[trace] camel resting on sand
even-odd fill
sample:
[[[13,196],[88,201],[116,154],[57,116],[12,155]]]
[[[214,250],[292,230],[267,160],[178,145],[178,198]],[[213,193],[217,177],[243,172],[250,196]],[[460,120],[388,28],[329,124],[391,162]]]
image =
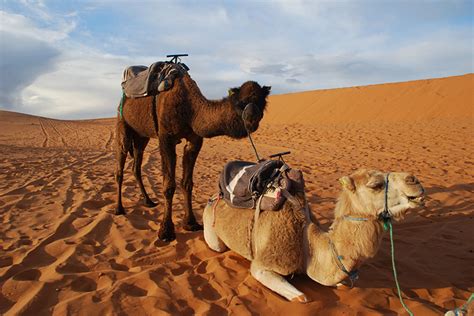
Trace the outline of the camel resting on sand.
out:
[[[378,218],[385,208],[385,198],[393,219],[397,220],[402,219],[407,210],[424,204],[424,189],[416,177],[407,173],[392,173],[386,174],[379,171],[358,170],[350,176],[345,176],[340,179],[343,189],[338,199],[335,209],[335,219],[328,232],[322,231],[320,227],[312,221],[304,192],[294,192],[295,199],[300,203],[286,201],[282,209],[278,211],[262,211],[255,226],[254,223],[254,209],[234,209],[221,200],[214,201],[206,206],[203,216],[205,241],[212,250],[222,252],[229,248],[251,261],[250,271],[253,277],[267,287],[291,301],[307,302],[306,296],[282,277],[295,273],[305,273],[316,282],[328,286],[336,285],[351,275],[367,259],[374,257],[378,250],[383,234],[383,222]],[[388,191],[384,190],[388,182]]]

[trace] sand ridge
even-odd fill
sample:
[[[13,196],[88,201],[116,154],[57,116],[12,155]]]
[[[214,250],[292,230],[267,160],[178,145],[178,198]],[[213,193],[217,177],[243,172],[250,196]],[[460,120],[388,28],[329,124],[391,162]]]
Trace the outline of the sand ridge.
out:
[[[114,216],[115,187],[114,178],[114,119],[64,121],[0,111],[0,291],[0,313],[8,315],[74,314],[193,315],[308,315],[403,314],[391,273],[388,240],[385,236],[379,255],[360,269],[360,279],[353,289],[324,287],[303,276],[296,276],[290,281],[313,301],[305,305],[287,302],[255,281],[248,272],[250,263],[231,251],[220,254],[207,249],[201,232],[185,232],[180,226],[183,215],[183,196],[178,190],[174,202],[174,217],[178,239],[168,244],[157,239],[163,204],[160,159],[156,140],[152,140],[145,153],[143,167],[144,184],[159,207],[148,209],[142,205],[138,187],[131,171],[132,160],[128,158],[124,183],[124,205],[128,212],[127,216]],[[474,210],[474,134],[472,80],[474,76],[470,75],[387,85],[309,92],[271,97],[268,111],[254,139],[262,156],[285,150],[293,151],[286,161],[304,172],[307,193],[314,215],[327,227],[332,219],[332,212],[339,189],[337,178],[361,167],[414,172],[427,190],[428,198],[426,208],[412,211],[405,221],[394,225],[399,279],[408,305],[416,315],[438,315],[449,309],[462,305],[474,289],[474,238],[472,233]],[[206,201],[217,189],[217,179],[224,163],[233,159],[254,160],[252,149],[246,140],[236,141],[221,137],[205,140],[195,171],[194,208],[200,221]],[[385,106],[374,112],[373,107],[384,102]],[[182,145],[178,145],[178,156],[182,155]],[[178,165],[178,179],[182,171]]]

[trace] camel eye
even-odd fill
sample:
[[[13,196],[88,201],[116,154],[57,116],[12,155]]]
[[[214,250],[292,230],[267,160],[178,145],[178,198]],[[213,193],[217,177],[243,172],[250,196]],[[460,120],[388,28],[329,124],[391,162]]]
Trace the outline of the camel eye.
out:
[[[384,181],[382,181],[379,179],[372,179],[365,185],[368,187],[374,190],[379,190],[383,188],[384,188]]]
[[[405,178],[405,182],[408,184],[417,184],[419,183],[417,178],[411,175],[410,175]]]

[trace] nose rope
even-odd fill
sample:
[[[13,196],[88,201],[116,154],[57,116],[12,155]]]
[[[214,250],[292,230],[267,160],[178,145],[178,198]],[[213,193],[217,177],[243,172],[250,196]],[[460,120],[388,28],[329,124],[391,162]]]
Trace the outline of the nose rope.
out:
[[[386,178],[385,195],[385,206],[384,211],[385,211],[389,212],[388,205],[388,192],[389,178],[389,174],[391,173],[387,173]]]
[[[250,133],[247,129],[248,137],[252,146],[257,159],[257,162],[260,162],[260,159],[256,148],[250,135]]]
[[[252,146],[257,159],[257,162],[260,162],[261,160],[259,156],[255,145],[254,144],[253,139],[252,139],[250,131],[248,130],[246,125],[245,122],[244,118],[244,114],[248,106],[250,106],[250,102],[249,104],[247,104],[243,111],[241,116],[244,126],[244,127],[246,131],[250,142]]]

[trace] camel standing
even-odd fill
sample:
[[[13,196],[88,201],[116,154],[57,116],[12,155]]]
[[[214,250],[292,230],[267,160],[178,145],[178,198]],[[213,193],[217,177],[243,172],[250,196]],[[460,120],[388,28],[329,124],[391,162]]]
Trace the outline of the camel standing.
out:
[[[203,212],[204,236],[209,247],[215,251],[222,252],[229,248],[252,261],[250,269],[252,276],[264,285],[289,300],[307,302],[307,297],[281,276],[296,273],[305,273],[313,280],[323,285],[332,286],[347,278],[353,279],[356,275],[356,270],[366,260],[375,256],[381,243],[383,232],[383,224],[379,217],[387,205],[394,220],[402,219],[407,210],[422,205],[424,200],[424,189],[415,177],[407,173],[389,173],[388,191],[385,193],[387,174],[376,171],[360,170],[350,176],[340,178],[343,188],[335,208],[335,219],[327,233],[311,221],[311,215],[306,205],[304,192],[294,193],[299,203],[286,202],[280,211],[262,211],[256,225],[254,221],[254,209],[234,209],[222,200],[208,204]]]
[[[158,138],[161,158],[163,182],[163,193],[165,201],[165,208],[164,217],[158,235],[161,240],[170,241],[175,239],[174,225],[172,219],[172,201],[176,186],[175,176],[176,158],[176,146],[182,139],[186,140],[182,162],[183,168],[182,187],[184,191],[185,211],[185,218],[184,229],[190,231],[201,230],[203,226],[197,223],[192,208],[193,171],[195,163],[203,143],[203,138],[208,138],[224,135],[234,138],[242,138],[257,130],[267,104],[266,99],[270,92],[270,87],[262,86],[252,81],[245,82],[240,88],[233,88],[229,90],[229,96],[218,101],[208,100],[203,96],[195,81],[187,73],[176,79],[171,89],[160,93],[158,97],[126,98],[123,103],[123,116],[117,118],[116,148],[117,160],[116,174],[117,190],[117,201],[116,214],[126,214],[121,199],[124,166],[129,152],[134,160],[134,175],[139,185],[146,206],[151,207],[158,205],[149,198],[141,178],[141,169],[143,154],[150,138]]]

